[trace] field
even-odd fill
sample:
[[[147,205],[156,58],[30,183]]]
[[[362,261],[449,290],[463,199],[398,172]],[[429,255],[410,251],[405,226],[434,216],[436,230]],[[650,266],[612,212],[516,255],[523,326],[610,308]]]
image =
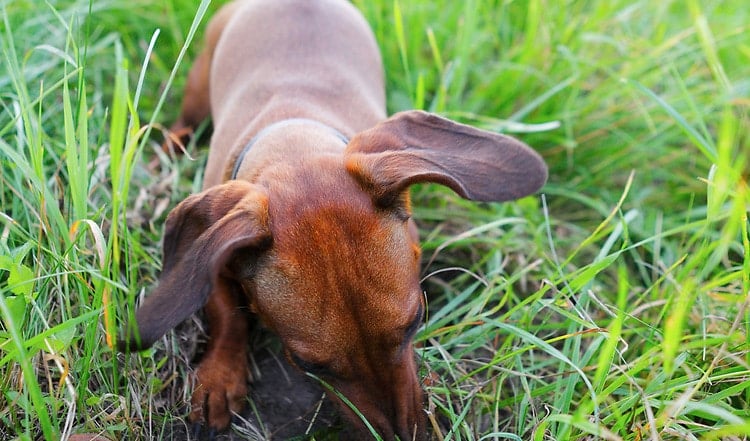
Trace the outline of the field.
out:
[[[549,181],[538,195],[503,204],[473,204],[438,186],[418,186],[411,191],[423,244],[427,317],[416,338],[432,428],[437,440],[741,440],[750,438],[750,272],[748,161],[750,157],[750,10],[744,0],[492,1],[354,0],[375,31],[385,61],[389,113],[418,107],[483,128],[512,134],[540,151],[550,168]],[[113,440],[169,438],[170,423],[185,417],[191,344],[183,337],[196,329],[170,334],[152,350],[129,357],[110,348],[137,299],[153,288],[161,265],[160,240],[166,213],[187,194],[199,190],[207,150],[191,144],[188,155],[174,160],[159,151],[164,129],[176,116],[188,67],[201,46],[202,30],[219,3],[195,0],[0,0],[0,433],[0,439],[57,440],[78,433],[100,433]]]

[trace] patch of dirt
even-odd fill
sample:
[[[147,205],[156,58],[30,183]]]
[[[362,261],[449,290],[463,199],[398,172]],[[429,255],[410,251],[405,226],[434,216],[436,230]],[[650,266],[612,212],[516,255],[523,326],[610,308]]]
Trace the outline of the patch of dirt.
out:
[[[263,348],[253,355],[254,363],[253,370],[254,380],[250,387],[250,394],[247,407],[241,416],[233,421],[232,429],[228,432],[217,434],[214,440],[303,440],[315,435],[316,439],[325,439],[337,430],[339,418],[330,399],[325,396],[321,386],[289,365],[284,358],[269,348]],[[190,426],[183,421],[174,421],[171,425],[171,433],[167,433],[164,439],[179,441],[210,439],[207,433],[198,438],[194,437]]]

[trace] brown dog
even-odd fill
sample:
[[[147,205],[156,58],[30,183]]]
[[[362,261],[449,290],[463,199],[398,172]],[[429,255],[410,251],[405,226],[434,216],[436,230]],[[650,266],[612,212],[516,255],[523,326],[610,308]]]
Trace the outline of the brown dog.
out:
[[[167,217],[163,269],[156,291],[147,297],[136,313],[137,334],[128,340],[131,349],[146,347],[204,305],[210,332],[209,347],[197,371],[198,386],[193,394],[191,419],[218,430],[228,427],[231,413],[240,411],[247,396],[249,311],[280,337],[290,363],[322,379],[346,397],[384,439],[426,439],[423,397],[411,342],[425,314],[419,280],[420,251],[416,228],[410,216],[408,188],[412,184],[430,182],[445,184],[464,198],[481,201],[508,201],[536,192],[546,181],[546,165],[534,151],[513,138],[483,131],[419,111],[402,112],[386,119],[382,65],[376,43],[367,23],[351,4],[342,0],[239,0],[222,8],[207,28],[207,46],[190,71],[181,116],[173,131],[187,132],[211,114],[214,126],[203,192],[186,198]],[[348,421],[368,434],[361,418],[332,393]]]

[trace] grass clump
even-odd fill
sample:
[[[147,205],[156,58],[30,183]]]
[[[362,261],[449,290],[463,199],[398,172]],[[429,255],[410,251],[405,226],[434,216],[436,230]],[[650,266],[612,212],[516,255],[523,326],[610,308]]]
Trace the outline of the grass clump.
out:
[[[750,127],[750,13],[741,1],[670,1],[500,2],[485,0],[447,2],[355,1],[373,27],[384,55],[390,112],[420,107],[489,129],[513,133],[542,153],[550,167],[550,180],[540,196],[504,204],[471,204],[436,186],[422,186],[412,193],[422,232],[429,313],[418,338],[431,424],[438,439],[581,439],[744,439],[750,435],[750,357],[748,353],[750,273],[747,170]],[[176,97],[199,44],[189,44],[218,5],[180,0],[166,2],[61,0],[45,2],[1,1],[0,128],[0,439],[60,439],[79,432],[103,433],[115,440],[166,438],[188,397],[186,352],[176,338],[141,357],[121,358],[108,348],[124,315],[153,282],[160,262],[159,239],[165,212],[185,195],[200,188],[202,160],[169,162],[158,153],[156,133],[177,114]],[[153,160],[163,163],[158,171],[147,166]]]

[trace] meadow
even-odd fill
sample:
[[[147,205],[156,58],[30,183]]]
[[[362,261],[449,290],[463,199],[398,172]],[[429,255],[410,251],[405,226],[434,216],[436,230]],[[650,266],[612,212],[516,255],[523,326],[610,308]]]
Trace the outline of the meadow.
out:
[[[750,158],[750,11],[745,0],[569,0],[468,0],[462,1],[354,0],[375,31],[385,62],[389,113],[417,107],[483,128],[512,134],[540,151],[550,168],[549,181],[538,195],[503,204],[473,204],[438,186],[418,186],[411,193],[421,231],[428,313],[416,339],[434,437],[439,440],[741,440],[750,438],[750,256],[748,166]],[[161,263],[160,239],[166,214],[181,198],[200,189],[206,150],[190,144],[187,155],[174,160],[159,150],[164,130],[175,118],[188,67],[199,49],[206,20],[221,3],[196,0],[0,0],[0,427],[0,439],[63,440],[76,433],[100,433],[114,440],[168,438],[168,421],[185,417],[190,361],[183,342],[172,333],[150,351],[126,357],[110,348],[137,299],[154,286]]]

